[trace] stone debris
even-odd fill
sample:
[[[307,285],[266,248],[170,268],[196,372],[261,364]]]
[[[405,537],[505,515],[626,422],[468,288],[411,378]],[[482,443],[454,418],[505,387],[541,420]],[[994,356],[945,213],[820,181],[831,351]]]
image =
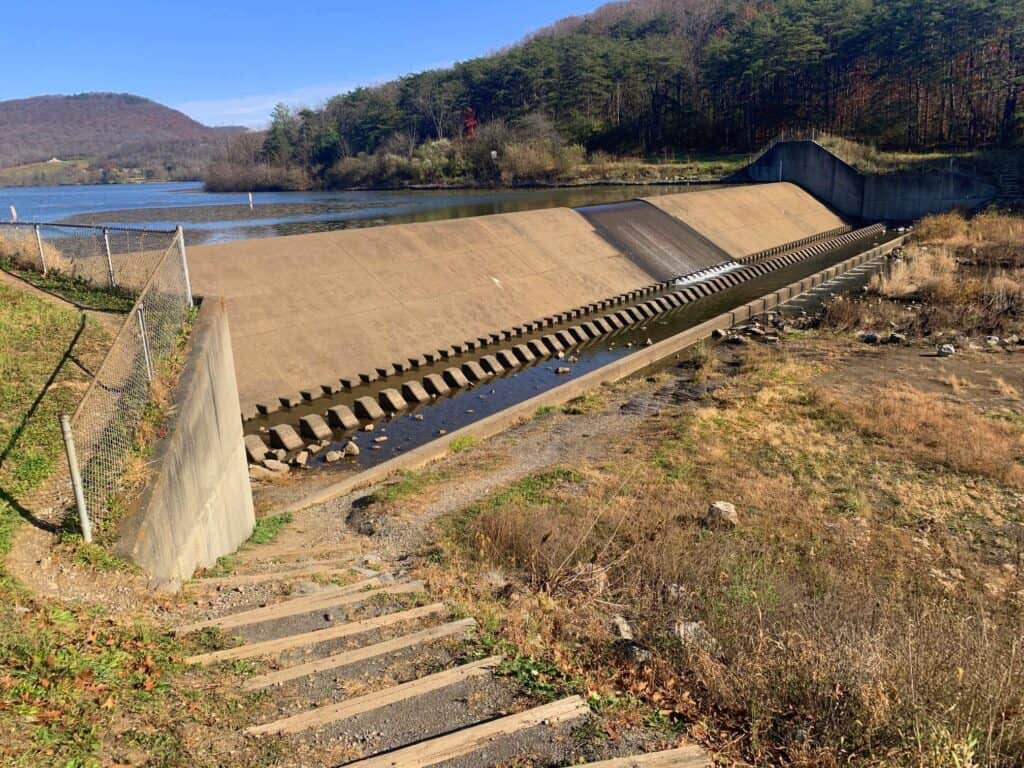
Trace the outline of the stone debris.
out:
[[[614,615],[612,619],[613,624],[618,635],[621,640],[632,641],[635,639],[634,633],[632,628],[626,619],[620,615]]]
[[[263,462],[263,467],[268,470],[277,474],[286,474],[290,471],[290,467],[286,464],[280,461],[273,459],[268,459]]]
[[[344,455],[341,451],[334,450],[327,453],[325,457],[325,461],[329,464],[337,463],[343,459]]]
[[[956,347],[951,344],[943,344],[937,347],[937,355],[942,358],[950,357],[956,355]]]
[[[291,461],[291,465],[298,468],[304,468],[307,466],[310,456],[310,452],[305,450],[298,453]]]
[[[713,655],[718,653],[720,647],[717,641],[700,621],[677,620],[674,624],[672,631],[674,636],[680,641],[684,648],[690,651],[701,651]]]
[[[716,501],[711,504],[701,521],[701,525],[706,528],[714,530],[728,530],[736,528],[739,524],[739,519],[738,514],[734,505],[728,502],[722,501]]]
[[[343,452],[345,456],[355,457],[360,455],[360,449],[358,445],[353,441],[349,441],[344,447]]]
[[[566,375],[570,374],[572,369],[568,367],[563,366],[555,369],[556,375]]]

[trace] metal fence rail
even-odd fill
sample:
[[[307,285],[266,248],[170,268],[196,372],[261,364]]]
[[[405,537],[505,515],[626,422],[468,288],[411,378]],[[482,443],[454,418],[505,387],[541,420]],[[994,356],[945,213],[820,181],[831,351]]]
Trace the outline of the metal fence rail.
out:
[[[140,293],[157,267],[169,245],[177,235],[176,231],[26,222],[0,222],[0,260],[10,261],[16,266],[41,272],[45,275],[55,273],[80,280],[98,288],[116,289],[136,296]]]

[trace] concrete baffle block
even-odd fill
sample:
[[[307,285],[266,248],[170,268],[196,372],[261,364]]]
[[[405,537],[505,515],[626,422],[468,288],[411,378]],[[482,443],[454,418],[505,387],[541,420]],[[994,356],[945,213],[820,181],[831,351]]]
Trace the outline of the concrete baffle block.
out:
[[[491,375],[476,361],[469,361],[461,365],[461,369],[469,381],[474,382],[478,382],[484,380]]]
[[[558,331],[555,336],[562,345],[563,349],[567,349],[577,345],[577,341],[569,331],[563,329]]]
[[[513,351],[519,360],[525,363],[535,362],[536,357],[526,344],[519,344],[514,346]]]
[[[290,395],[288,396],[283,396],[278,398],[282,407],[290,409],[297,407],[305,401],[301,395]]]
[[[546,357],[550,354],[550,352],[541,340],[535,339],[528,342],[527,346],[534,355],[539,358]]]
[[[300,430],[303,435],[314,440],[327,440],[331,439],[332,435],[331,431],[324,419],[319,414],[311,414],[300,418]]]
[[[543,337],[541,340],[546,347],[553,353],[564,351],[565,347],[563,343],[554,334],[550,334]]]
[[[451,389],[443,377],[439,374],[429,374],[423,380],[423,387],[428,393],[439,397],[444,396],[450,393]]]
[[[380,405],[384,411],[393,413],[405,410],[408,404],[404,398],[397,389],[392,388],[388,388],[381,391],[378,395],[378,400]]]
[[[340,405],[330,408],[327,413],[328,422],[331,427],[337,430],[344,431],[350,431],[358,429],[360,425],[359,419],[347,405]]]
[[[575,343],[583,343],[589,340],[590,336],[583,327],[579,325],[576,325],[569,328],[568,331]]]
[[[369,396],[364,396],[357,399],[354,403],[354,412],[362,419],[372,421],[377,421],[385,418],[385,414],[376,400]]]
[[[505,371],[505,367],[500,363],[495,355],[486,355],[480,359],[481,367],[492,375],[502,375]]]
[[[304,443],[294,428],[288,424],[275,425],[270,429],[271,443],[275,448],[279,448],[289,452],[298,450],[304,447]]]
[[[407,402],[417,404],[430,401],[431,396],[419,381],[411,381],[402,384],[401,391],[403,396]]]
[[[377,381],[380,377],[376,370],[372,371],[362,372],[359,375],[360,380],[364,383],[368,384]]]
[[[464,388],[469,386],[469,381],[460,369],[455,367],[452,367],[445,370],[442,375],[446,383],[450,386],[456,388]]]
[[[496,353],[496,356],[501,365],[507,369],[512,369],[520,367],[520,362],[514,352],[507,350],[501,350]]]
[[[265,460],[269,451],[268,447],[262,438],[257,434],[244,435],[244,443],[248,459],[250,463],[258,464]]]
[[[591,321],[587,321],[581,325],[585,332],[592,338],[598,338],[602,335],[602,331]]]

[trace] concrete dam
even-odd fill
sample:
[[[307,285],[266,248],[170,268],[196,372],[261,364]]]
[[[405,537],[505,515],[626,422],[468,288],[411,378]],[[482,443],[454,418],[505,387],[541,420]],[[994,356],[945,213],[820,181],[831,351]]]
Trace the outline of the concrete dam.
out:
[[[767,262],[773,255],[804,248],[805,258],[826,248],[809,244],[831,238],[851,238],[851,224],[789,182],[708,189],[579,210],[557,209],[247,241],[192,248],[189,255],[194,289],[198,295],[219,296],[226,300],[243,418],[294,408],[317,414],[319,397],[350,389],[353,398],[394,388],[421,368],[443,366],[451,358],[507,342],[515,348],[518,337],[547,330],[550,336],[559,324],[601,309],[669,290],[677,278],[691,278],[699,297],[758,275],[735,272],[743,264]],[[786,265],[758,266],[759,275]],[[532,356],[543,351],[538,337]],[[659,306],[673,306],[666,294]]]

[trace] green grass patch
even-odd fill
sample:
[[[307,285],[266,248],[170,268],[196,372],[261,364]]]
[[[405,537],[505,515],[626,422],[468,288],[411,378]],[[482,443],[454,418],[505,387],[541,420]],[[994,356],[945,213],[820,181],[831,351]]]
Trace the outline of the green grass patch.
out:
[[[477,439],[470,435],[465,435],[453,439],[449,445],[449,450],[453,453],[461,453],[469,450],[477,443]]]
[[[70,277],[53,271],[45,276],[38,272],[17,267],[13,262],[0,258],[0,268],[24,280],[35,287],[61,297],[68,301],[84,308],[125,313],[129,312],[134,305],[135,299],[129,292],[118,289],[100,288],[79,277]]]
[[[264,545],[274,542],[278,537],[283,529],[294,520],[291,513],[283,513],[283,514],[261,518],[257,520],[252,534],[247,543],[257,545]]]

